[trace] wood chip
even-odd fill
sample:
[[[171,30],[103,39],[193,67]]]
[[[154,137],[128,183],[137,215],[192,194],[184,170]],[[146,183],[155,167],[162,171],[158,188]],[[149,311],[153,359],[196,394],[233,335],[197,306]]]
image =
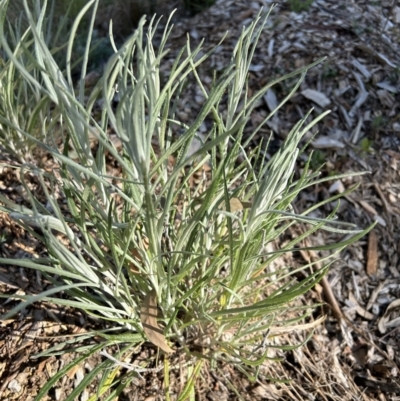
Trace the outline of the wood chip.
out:
[[[346,145],[342,142],[329,137],[321,136],[312,142],[312,146],[317,149],[343,149]]]
[[[355,58],[353,61],[352,59],[352,64],[361,72],[364,77],[368,80],[370,79],[372,75],[366,67],[357,60]]]
[[[396,299],[395,301],[391,302],[386,311],[385,312],[384,316],[380,319],[378,323],[378,327],[379,331],[383,334],[386,332],[388,328],[399,327],[400,325],[400,317],[396,316],[392,319],[392,315],[397,313],[397,315],[400,315],[400,299]]]
[[[375,216],[375,215],[379,214],[378,213],[374,207],[367,202],[363,200],[359,199],[356,201],[368,212]]]
[[[382,202],[384,208],[387,213],[392,213],[392,210],[388,202],[381,189],[379,185],[375,180],[373,184]]]
[[[372,308],[380,293],[386,284],[386,281],[382,281],[384,282],[380,282],[377,287],[373,290],[367,304],[366,309],[369,310]]]
[[[275,93],[272,89],[268,89],[267,93],[265,94],[263,98],[266,103],[269,110],[272,111],[276,109],[278,105],[279,104]]]
[[[349,300],[351,304],[355,307],[357,314],[364,318],[368,320],[373,320],[375,317],[376,316],[366,310],[360,305],[359,304],[351,291],[349,291]]]
[[[356,80],[359,87],[359,92],[356,101],[352,107],[349,113],[349,115],[351,118],[355,116],[359,108],[364,104],[368,97],[368,93],[365,89],[364,83],[363,82],[359,74],[355,72],[353,72],[353,74]]]
[[[331,102],[327,96],[323,93],[315,90],[310,89],[306,89],[301,92],[302,95],[308,99],[311,100],[319,106],[324,107],[328,106]]]
[[[400,24],[400,7],[397,6],[393,8],[393,17],[394,23],[399,24]]]
[[[392,108],[394,104],[395,100],[393,96],[386,90],[385,89],[381,89],[376,92],[383,106],[385,106],[389,108]]]
[[[377,275],[378,259],[377,240],[377,236],[374,229],[369,232],[368,241],[367,263],[366,271],[369,277]]]

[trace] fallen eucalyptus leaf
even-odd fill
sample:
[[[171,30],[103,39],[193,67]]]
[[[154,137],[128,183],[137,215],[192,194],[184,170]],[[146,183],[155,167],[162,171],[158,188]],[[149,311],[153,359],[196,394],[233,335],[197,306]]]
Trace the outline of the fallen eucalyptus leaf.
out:
[[[154,290],[147,294],[143,302],[140,312],[140,319],[145,333],[149,341],[167,353],[171,353],[175,351],[170,348],[166,342],[163,332],[159,327],[157,323],[157,297]]]

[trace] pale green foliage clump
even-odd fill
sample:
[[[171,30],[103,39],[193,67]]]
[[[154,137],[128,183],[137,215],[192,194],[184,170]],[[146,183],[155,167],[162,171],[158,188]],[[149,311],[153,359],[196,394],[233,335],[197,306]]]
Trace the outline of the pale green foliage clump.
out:
[[[4,135],[0,137],[10,151],[17,151],[16,140],[28,140],[49,153],[59,166],[54,175],[28,165],[21,166],[21,172],[36,176],[47,201],[43,205],[24,181],[27,207],[22,207],[1,195],[2,209],[46,246],[48,255],[43,259],[0,260],[0,263],[35,269],[55,285],[40,295],[26,297],[10,314],[18,312],[32,302],[41,300],[81,309],[91,316],[103,320],[110,329],[87,334],[86,339],[101,334],[105,343],[78,349],[83,355],[52,378],[39,394],[43,395],[73,365],[110,344],[125,344],[116,358],[125,356],[133,346],[152,338],[143,326],[143,316],[153,295],[159,309],[158,320],[163,329],[161,349],[181,349],[189,356],[212,361],[226,360],[250,374],[267,358],[268,348],[256,347],[273,326],[292,327],[311,313],[310,306],[293,306],[292,302],[312,288],[326,272],[329,260],[319,260],[323,267],[319,270],[312,263],[292,270],[291,265],[273,272],[268,269],[272,262],[319,229],[351,234],[346,241],[313,248],[338,252],[364,234],[334,220],[335,211],[325,220],[310,217],[311,213],[330,199],[296,216],[291,204],[303,188],[325,181],[306,165],[301,174],[295,178],[294,169],[301,139],[324,115],[308,123],[311,113],[294,126],[282,147],[267,163],[260,146],[246,155],[247,144],[276,111],[271,112],[249,138],[243,139],[244,130],[258,101],[271,86],[289,77],[298,77],[298,82],[277,108],[281,107],[301,84],[310,65],[268,84],[249,99],[246,94],[247,77],[252,57],[268,16],[260,14],[250,26],[244,29],[233,52],[231,63],[209,89],[203,85],[197,73],[198,68],[210,54],[201,55],[201,45],[192,50],[189,43],[179,54],[164,83],[160,78],[160,70],[171,28],[167,23],[160,46],[155,50],[152,40],[157,24],[153,19],[148,25],[146,38],[143,19],[134,34],[118,49],[110,36],[114,51],[99,82],[86,99],[84,83],[89,58],[92,18],[78,86],[74,87],[71,75],[70,58],[78,25],[86,11],[98,2],[91,0],[77,17],[67,47],[66,72],[60,70],[43,38],[44,8],[34,17],[26,6],[30,29],[20,36],[16,48],[11,49],[5,36],[1,35],[1,45],[7,59],[4,75],[18,74],[18,80],[9,91],[9,97],[28,88],[26,102],[35,101],[36,120],[23,126],[17,116],[13,120],[12,107],[0,119]],[[194,76],[206,99],[200,111],[189,126],[180,121],[176,114],[180,96],[190,75]],[[103,375],[101,393],[114,385],[111,395],[115,396],[136,375],[119,376],[110,368],[116,362],[107,358],[68,396],[71,400],[102,371]],[[281,248],[267,254],[266,247],[298,221],[306,223],[307,231]],[[205,118],[213,124],[199,151],[190,154],[190,146]],[[106,151],[115,159],[122,172],[120,176],[110,176],[105,159]],[[209,178],[193,188],[189,180],[207,164]],[[122,142],[122,151],[116,148],[107,133],[110,125]],[[193,377],[200,372],[197,364],[180,399],[194,390]],[[93,107],[101,97],[103,106],[100,118],[94,119]],[[5,30],[6,1],[2,0],[0,34]],[[90,141],[94,135],[99,144],[96,154],[91,150]],[[173,140],[172,128],[178,125],[184,133]],[[50,138],[62,135],[63,146],[56,145]],[[115,110],[112,102],[117,92],[120,100]],[[224,112],[221,105],[223,97],[228,99]],[[175,165],[169,165],[169,157],[174,155]],[[46,353],[60,352],[60,345]],[[203,355],[193,352],[204,346]]]

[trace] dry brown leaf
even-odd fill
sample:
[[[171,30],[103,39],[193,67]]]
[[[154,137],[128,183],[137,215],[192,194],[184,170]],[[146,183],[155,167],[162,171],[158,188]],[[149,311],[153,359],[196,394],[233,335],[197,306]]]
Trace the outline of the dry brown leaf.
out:
[[[246,209],[251,207],[252,205],[252,203],[251,202],[247,202],[241,201],[237,198],[231,198],[229,202],[230,204],[230,211],[233,212],[240,210]],[[222,203],[222,204],[219,209],[226,210],[225,203]]]
[[[153,290],[147,294],[143,302],[140,313],[140,317],[143,328],[146,335],[149,341],[167,353],[171,353],[175,351],[170,348],[166,342],[163,332],[159,327],[157,323],[157,299],[156,292]]]
[[[233,212],[240,210],[244,210],[242,209],[244,208],[241,202],[238,198],[231,198],[229,201],[230,207],[230,211]],[[220,205],[219,208],[222,210],[226,210],[226,205],[224,200]]]
[[[242,210],[243,208],[243,206],[240,200],[236,198],[231,198],[230,201],[230,208],[231,212],[237,211],[238,210]]]
[[[142,262],[142,256],[138,249],[136,248],[132,249],[131,250],[132,255],[137,262]],[[146,250],[147,250],[149,246],[149,242],[148,238],[144,237],[143,237],[141,241],[142,247]],[[129,263],[129,266],[132,273],[137,274],[139,273],[139,271],[135,265],[133,264],[135,263]]]
[[[80,368],[81,370],[81,364],[80,364],[73,366],[66,374],[66,376],[70,379],[72,379],[75,375]]]
[[[351,350],[352,355],[360,366],[364,367],[367,361],[368,357],[368,344],[362,341],[358,341],[360,342],[355,343]]]
[[[388,150],[384,150],[385,153],[394,158],[400,160],[400,153],[394,151],[390,149],[386,149]]]
[[[309,323],[300,324],[291,326],[277,327],[271,327],[270,330],[270,334],[273,335],[286,333],[290,333],[295,331],[306,330],[306,331],[314,328],[319,326],[320,325],[325,321],[326,317],[327,316],[322,316],[317,319],[316,320]]]

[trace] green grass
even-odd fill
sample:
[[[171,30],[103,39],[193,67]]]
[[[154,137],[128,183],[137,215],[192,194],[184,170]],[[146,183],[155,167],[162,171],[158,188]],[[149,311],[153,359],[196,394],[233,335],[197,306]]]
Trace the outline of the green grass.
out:
[[[362,155],[366,155],[372,153],[373,153],[373,144],[374,144],[373,140],[371,140],[367,138],[363,138],[360,142],[360,146],[361,152]]]
[[[334,78],[338,76],[339,72],[338,69],[333,66],[328,64],[324,64],[322,71],[321,78],[324,80],[329,80]]]
[[[303,11],[307,11],[311,6],[313,2],[313,0],[288,0],[288,1],[291,11],[298,13],[299,13]]]
[[[307,164],[299,177],[295,175],[296,159],[304,150],[299,141],[327,112],[309,121],[312,111],[294,126],[280,150],[266,161],[260,147],[246,154],[247,145],[276,111],[271,112],[249,137],[243,134],[255,107],[269,88],[285,80],[296,78],[296,82],[277,108],[282,107],[302,83],[308,70],[319,62],[276,79],[248,98],[246,89],[249,66],[269,14],[260,14],[238,39],[231,62],[220,77],[207,89],[196,71],[211,52],[200,56],[202,45],[192,49],[189,42],[177,57],[164,83],[160,79],[160,70],[171,30],[168,23],[158,50],[153,47],[153,35],[158,23],[153,18],[145,29],[143,18],[134,34],[120,48],[110,39],[114,51],[99,82],[86,99],[84,81],[89,61],[94,17],[90,20],[78,87],[74,86],[70,64],[74,38],[87,9],[78,14],[66,47],[65,71],[61,70],[42,34],[46,26],[44,3],[33,16],[26,7],[30,29],[24,35],[7,25],[7,1],[0,0],[0,39],[5,62],[0,75],[2,101],[0,105],[1,144],[20,159],[24,206],[0,194],[0,208],[44,246],[47,252],[38,259],[0,259],[0,263],[39,271],[53,286],[42,294],[19,296],[22,301],[2,318],[9,318],[38,300],[75,308],[104,323],[104,330],[87,333],[74,340],[77,345],[59,344],[36,358],[76,350],[78,356],[47,382],[36,399],[42,398],[70,368],[101,350],[104,359],[66,399],[71,401],[101,374],[98,394],[108,394],[108,399],[115,397],[143,370],[124,373],[122,361],[146,341],[153,343],[163,355],[166,388],[176,353],[184,354],[190,362],[186,385],[178,400],[194,397],[196,380],[204,362],[226,361],[255,380],[258,368],[268,357],[268,348],[257,347],[272,327],[292,327],[310,317],[312,306],[293,303],[310,290],[326,273],[335,255],[370,229],[362,231],[335,219],[335,209],[325,220],[312,217],[311,212],[338,197],[323,201],[296,215],[291,205],[302,190],[333,178],[323,178]],[[271,271],[270,266],[275,259],[300,248],[303,240],[319,230],[348,234],[345,241],[314,247],[315,251],[329,251],[330,256],[319,260],[320,269],[313,263]],[[189,77],[195,80],[207,100],[189,125],[178,120],[176,110]],[[264,250],[298,222],[306,223],[307,232],[270,253]],[[39,149],[49,154],[57,164],[56,175],[31,164],[32,151]],[[198,151],[190,155],[190,146],[205,118],[212,121],[212,126]],[[24,172],[35,175],[45,200],[41,200],[24,179]],[[107,169],[106,152],[120,168],[121,174],[112,177]],[[190,179],[207,166],[208,178],[193,186]],[[121,140],[122,150],[116,149],[108,134],[110,126]],[[100,118],[94,119],[93,107],[101,97],[104,106]],[[90,148],[90,133],[99,143],[96,153]],[[173,140],[173,129],[177,125],[184,133]],[[112,101],[118,90],[120,101],[115,108]],[[118,354],[110,355],[114,344],[120,345]],[[100,335],[104,343],[89,342]],[[169,157],[174,156],[174,167],[169,166]],[[92,0],[87,7],[96,7],[98,2]],[[61,145],[54,142],[55,136],[62,139]],[[158,149],[157,154],[151,145],[155,140]]]
[[[385,127],[387,123],[387,117],[386,119],[383,115],[379,115],[372,119],[371,124],[371,128],[373,132],[373,133],[377,133],[385,129]]]

